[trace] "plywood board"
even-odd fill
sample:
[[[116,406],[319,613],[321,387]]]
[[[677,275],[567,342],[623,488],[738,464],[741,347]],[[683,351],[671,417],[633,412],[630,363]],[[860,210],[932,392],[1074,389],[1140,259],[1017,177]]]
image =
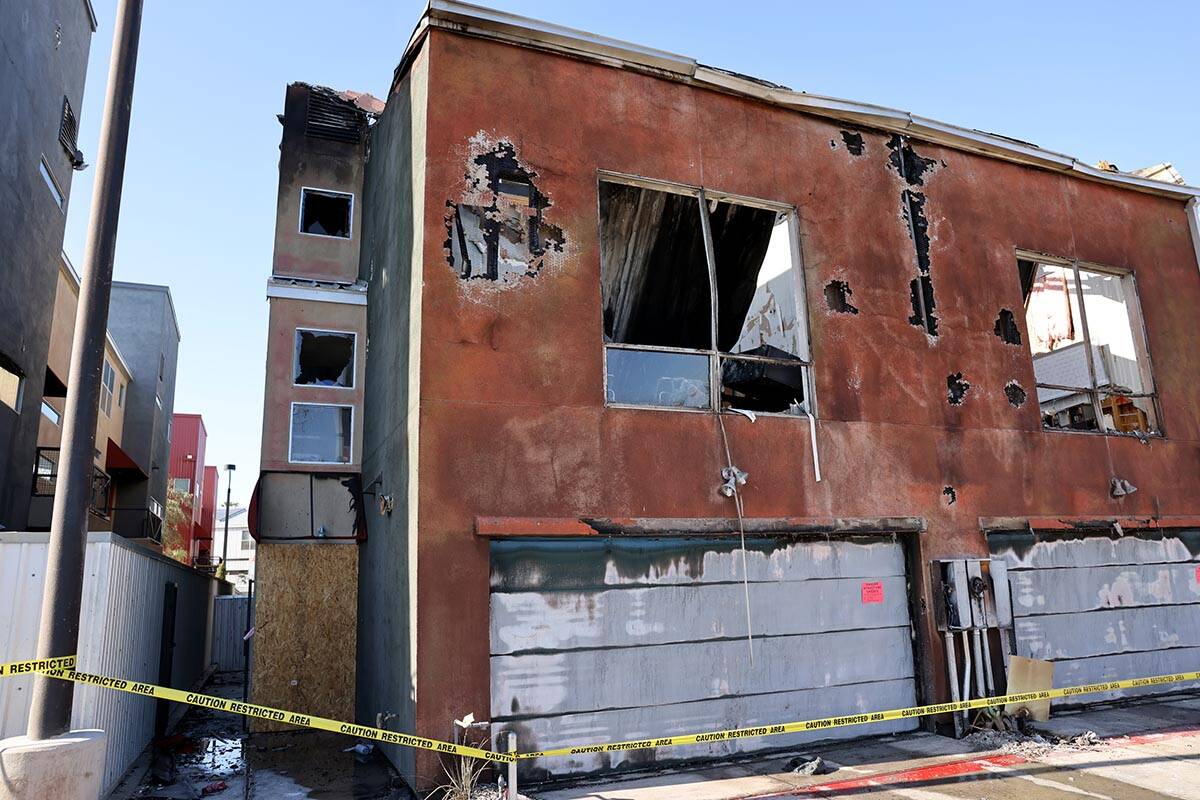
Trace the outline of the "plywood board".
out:
[[[358,545],[352,543],[310,542],[300,543],[259,544],[256,559],[255,633],[252,642],[251,701],[281,709],[344,720],[354,720],[357,624]],[[288,727],[256,719],[251,720],[251,731],[284,730]]]
[[[1046,690],[1053,688],[1054,666],[1052,662],[1013,655],[1009,658],[1008,693],[1013,694]],[[1023,710],[1027,711],[1031,719],[1038,721],[1049,720],[1051,700],[1005,704],[1004,710],[1008,715],[1016,714]]]

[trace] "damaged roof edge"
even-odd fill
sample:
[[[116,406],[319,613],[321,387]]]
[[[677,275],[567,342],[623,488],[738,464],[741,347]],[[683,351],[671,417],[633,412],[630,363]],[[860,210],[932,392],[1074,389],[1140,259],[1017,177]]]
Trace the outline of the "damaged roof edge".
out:
[[[521,16],[454,0],[430,0],[394,73],[392,90],[411,64],[430,27],[434,27],[592,60],[618,67],[628,68],[741,96],[835,120],[908,135],[916,139],[1031,166],[1070,174],[1081,178],[1181,200],[1200,197],[1200,188],[1162,182],[1124,173],[1114,173],[1098,169],[1074,157],[1022,143],[1011,138],[962,127],[882,106],[788,90],[715,68],[704,67],[691,58]]]

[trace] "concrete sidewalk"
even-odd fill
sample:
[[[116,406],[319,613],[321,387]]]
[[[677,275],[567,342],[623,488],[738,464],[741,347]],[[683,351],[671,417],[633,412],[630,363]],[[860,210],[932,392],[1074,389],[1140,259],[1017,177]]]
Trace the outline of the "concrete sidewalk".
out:
[[[532,793],[539,800],[733,800],[737,798],[855,797],[870,800],[905,798],[912,800],[963,800],[976,798],[1139,800],[1158,798],[1200,800],[1200,699],[1190,697],[1063,715],[1038,726],[1049,736],[1068,738],[1092,730],[1100,741],[1053,745],[1027,741],[1010,742],[986,749],[987,741],[953,739],[922,733],[844,743],[806,751],[839,766],[832,774],[807,776],[794,774],[785,769],[795,755],[704,769],[675,771],[619,781]]]

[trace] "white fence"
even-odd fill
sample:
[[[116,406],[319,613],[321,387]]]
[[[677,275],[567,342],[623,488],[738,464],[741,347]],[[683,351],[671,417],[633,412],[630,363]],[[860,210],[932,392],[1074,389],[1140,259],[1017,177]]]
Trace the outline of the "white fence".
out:
[[[213,604],[220,582],[112,533],[94,532],[88,535],[78,651],[78,670],[151,683],[158,683],[164,600],[168,581],[178,586],[171,685],[187,689],[199,680],[210,662]],[[35,658],[48,544],[47,533],[0,533],[0,608],[6,609],[7,625],[0,628],[0,661]],[[76,685],[72,728],[101,728],[109,734],[103,792],[114,785],[154,735],[156,701],[113,690]],[[24,734],[33,679],[24,676],[0,679],[0,737]]]
[[[212,659],[218,671],[241,671],[246,667],[245,652],[245,635],[248,629],[247,620],[247,610],[251,603],[250,598],[245,595],[215,597],[212,632]],[[254,625],[252,616],[249,625]]]

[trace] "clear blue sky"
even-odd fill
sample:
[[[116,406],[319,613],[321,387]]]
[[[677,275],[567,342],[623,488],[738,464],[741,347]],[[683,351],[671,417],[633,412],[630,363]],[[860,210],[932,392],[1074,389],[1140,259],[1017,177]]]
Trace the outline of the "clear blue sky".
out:
[[[385,95],[394,68],[424,5],[417,0],[208,0],[202,3],[146,0],[116,267],[117,279],[170,284],[183,332],[175,410],[203,413],[209,434],[208,463],[237,463],[233,500],[245,502],[257,474],[267,310],[264,291],[272,255],[281,111],[285,84],[300,80]],[[772,80],[800,90],[896,107],[945,121],[1023,139],[1094,163],[1103,158],[1126,170],[1170,160],[1194,186],[1200,179],[1200,3],[1052,2],[994,4],[895,2],[816,3],[611,0],[601,3],[494,0],[497,8],[691,56],[702,62]],[[101,23],[93,44],[81,125],[80,144],[89,160],[95,157],[116,1],[93,0]],[[75,176],[65,250],[80,265],[94,168]]]

